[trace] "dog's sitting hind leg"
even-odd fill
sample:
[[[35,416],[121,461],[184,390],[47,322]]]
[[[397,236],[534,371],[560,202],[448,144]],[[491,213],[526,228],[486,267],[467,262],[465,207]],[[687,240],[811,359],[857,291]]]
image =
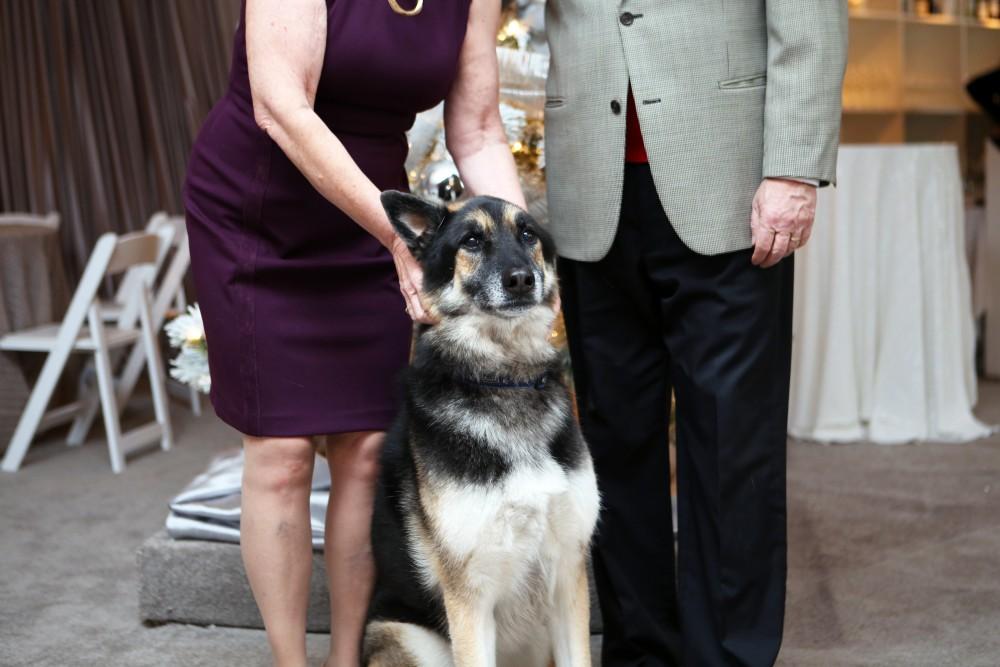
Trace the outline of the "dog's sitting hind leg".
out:
[[[451,652],[448,642],[439,634],[426,628],[414,624],[385,621],[372,621],[367,625],[363,645],[363,657],[362,664],[366,667],[453,667]]]

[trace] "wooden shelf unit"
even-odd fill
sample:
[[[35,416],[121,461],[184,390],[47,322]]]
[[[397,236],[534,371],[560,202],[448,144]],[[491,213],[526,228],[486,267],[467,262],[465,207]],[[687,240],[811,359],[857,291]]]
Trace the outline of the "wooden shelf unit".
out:
[[[980,21],[971,17],[936,15],[920,16],[904,11],[904,0],[866,0],[861,7],[851,7],[849,57],[844,87],[842,143],[952,142],[958,144],[965,178],[982,182],[982,142],[988,122],[965,91],[965,84],[977,75],[1000,66],[1000,20]]]

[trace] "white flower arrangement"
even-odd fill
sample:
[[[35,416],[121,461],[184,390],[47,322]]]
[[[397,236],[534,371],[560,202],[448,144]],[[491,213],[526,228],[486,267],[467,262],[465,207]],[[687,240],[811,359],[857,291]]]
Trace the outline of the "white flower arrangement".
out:
[[[195,304],[188,307],[187,312],[177,316],[165,324],[164,328],[171,346],[180,351],[171,361],[170,375],[175,379],[194,388],[203,393],[208,393],[211,386],[211,378],[208,364],[207,345],[202,317],[199,306]]]

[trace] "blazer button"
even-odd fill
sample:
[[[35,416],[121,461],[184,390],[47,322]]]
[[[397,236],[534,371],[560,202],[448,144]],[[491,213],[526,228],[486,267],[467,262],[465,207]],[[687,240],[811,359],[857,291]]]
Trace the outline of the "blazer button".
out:
[[[621,103],[616,99],[610,102],[610,107],[613,113],[617,115],[621,113]]]
[[[625,26],[629,26],[633,24],[634,19],[634,15],[629,12],[625,12],[620,15],[620,23]]]

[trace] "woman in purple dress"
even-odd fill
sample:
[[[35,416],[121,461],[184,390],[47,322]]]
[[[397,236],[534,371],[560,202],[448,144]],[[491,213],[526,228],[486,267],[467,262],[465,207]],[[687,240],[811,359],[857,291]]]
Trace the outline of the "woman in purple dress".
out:
[[[228,90],[204,123],[190,160],[185,196],[194,274],[209,344],[213,405],[221,418],[244,434],[245,459],[241,545],[246,569],[277,665],[306,665],[305,634],[311,558],[309,496],[315,445],[325,440],[332,481],[325,540],[332,623],[329,667],[355,667],[373,574],[369,527],[379,445],[395,411],[394,377],[407,363],[412,319],[426,320],[418,295],[420,268],[393,232],[378,199],[384,189],[406,189],[407,132],[417,112],[445,100],[446,139],[467,188],[475,194],[491,194],[524,204],[499,114],[495,37],[499,20],[499,0],[406,0],[247,0],[236,35]]]

